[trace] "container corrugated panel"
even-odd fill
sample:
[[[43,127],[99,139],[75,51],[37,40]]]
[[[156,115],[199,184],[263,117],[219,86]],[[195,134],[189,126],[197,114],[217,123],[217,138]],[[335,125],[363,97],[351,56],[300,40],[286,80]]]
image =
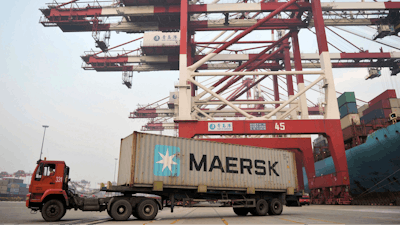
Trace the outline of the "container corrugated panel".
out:
[[[140,133],[136,132],[121,140],[121,148],[118,181],[118,185],[130,185],[138,187],[152,187],[154,181],[162,181],[164,187],[179,188],[189,188],[194,189],[201,185],[205,185],[210,189],[242,190],[246,188],[255,188],[259,190],[266,190],[286,191],[289,187],[297,188],[297,174],[294,153],[284,150],[262,148],[228,144],[206,141]]]
[[[0,191],[7,191],[7,186],[0,186]]]
[[[389,99],[391,107],[394,108],[400,108],[400,99],[392,98],[390,99]]]
[[[18,193],[19,192],[19,188],[11,188],[10,191],[10,193]]]
[[[378,102],[384,99],[395,98],[397,98],[395,90],[391,89],[389,89],[385,91],[381,94],[376,97],[368,103],[370,106],[373,105]]]
[[[377,109],[364,116],[360,118],[361,122],[364,122],[366,124],[370,123],[371,121],[375,119],[379,119],[388,118],[390,114],[393,111],[390,109]]]
[[[384,99],[378,102],[373,105],[370,106],[370,107],[363,111],[363,115],[366,115],[373,111],[377,109],[390,109],[391,107],[391,105],[389,99]]]
[[[7,180],[0,180],[0,186],[4,186],[8,185],[9,181]]]
[[[358,114],[349,114],[347,115],[341,119],[340,118],[341,124],[341,128],[342,130],[352,125],[353,121],[356,125],[359,125],[360,123],[360,118]]]
[[[10,188],[19,188],[20,185],[16,183],[14,183],[10,185]]]
[[[342,95],[337,98],[338,104],[339,107],[345,104],[346,103],[352,102],[355,103],[356,101],[354,92],[344,92]]]
[[[359,108],[358,109],[358,113],[360,114],[361,113],[369,107],[369,105],[367,104],[365,104]],[[363,115],[362,113],[361,115]]]
[[[339,107],[340,117],[341,118],[342,118],[348,115],[349,114],[358,114],[356,103],[352,102],[348,102],[350,103],[345,103],[345,104]]]

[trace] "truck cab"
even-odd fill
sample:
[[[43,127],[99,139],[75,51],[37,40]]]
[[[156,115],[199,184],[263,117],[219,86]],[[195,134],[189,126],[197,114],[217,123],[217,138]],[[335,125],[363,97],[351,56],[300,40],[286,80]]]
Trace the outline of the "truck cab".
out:
[[[149,220],[154,218],[158,214],[158,209],[162,209],[161,200],[138,196],[131,196],[138,191],[128,189],[124,191],[120,190],[116,190],[124,195],[100,198],[92,198],[80,197],[78,192],[74,188],[73,184],[70,190],[68,186],[69,180],[69,170],[64,161],[48,161],[44,160],[39,160],[33,174],[26,202],[27,207],[34,211],[40,211],[44,220],[50,222],[59,221],[65,214],[67,210],[72,209],[86,211],[99,211],[97,212],[107,211],[109,216],[116,220],[126,220],[132,215],[138,218]]]
[[[66,209],[69,205],[68,194],[67,196],[68,186],[69,167],[67,167],[64,161],[53,161],[39,160],[35,169],[31,180],[31,184],[29,188],[29,194],[27,195],[26,206],[35,211],[42,211],[43,218],[48,221],[58,221],[65,213]]]

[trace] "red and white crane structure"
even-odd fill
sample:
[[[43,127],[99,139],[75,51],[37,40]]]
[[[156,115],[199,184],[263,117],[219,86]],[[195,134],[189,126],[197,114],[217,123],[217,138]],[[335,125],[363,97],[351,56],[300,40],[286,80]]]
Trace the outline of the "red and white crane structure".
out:
[[[129,118],[154,118],[144,129],[160,130],[162,126],[179,130],[179,137],[209,139],[222,142],[273,148],[287,149],[296,153],[299,182],[298,190],[304,189],[302,170],[304,164],[312,199],[335,198],[336,203],[349,204],[349,178],[339,114],[332,68],[373,67],[389,67],[395,76],[399,71],[400,51],[390,52],[364,50],[349,42],[358,52],[343,52],[327,40],[327,30],[345,40],[337,30],[352,26],[377,26],[377,33],[371,40],[392,36],[397,38],[400,30],[400,2],[323,2],[319,0],[259,1],[235,1],[220,4],[218,0],[205,4],[195,0],[122,0],[108,4],[100,3],[90,4],[74,0],[63,4],[49,4],[47,8],[41,10],[45,17],[40,22],[45,26],[56,26],[65,32],[91,32],[101,52],[90,52],[81,57],[85,63],[84,69],[92,69],[98,71],[123,71],[123,83],[130,87],[135,85],[132,81],[133,71],[152,71],[179,70],[179,83],[175,85],[175,100],[166,102],[167,108],[152,104],[139,107]],[[334,174],[316,176],[310,134],[323,134],[327,139],[336,170]],[[111,49],[108,44],[110,31],[133,33],[144,33],[143,45],[130,51],[116,52],[117,46]],[[325,96],[322,119],[309,119],[309,115],[317,110],[307,106],[306,94],[313,90],[320,83]],[[318,53],[301,53],[298,31],[310,29],[315,33]],[[210,41],[198,40],[199,34],[213,31],[221,32]],[[269,100],[262,92],[263,87],[274,92],[273,98]],[[328,45],[338,49],[342,53],[330,53]],[[278,39],[267,37],[275,31],[279,31]],[[281,98],[282,82],[285,86],[286,98]],[[311,82],[305,85],[305,76],[310,77]],[[155,125],[173,119],[168,125]],[[100,32],[106,32],[104,38],[100,39]],[[125,45],[140,40],[134,39]],[[155,44],[165,40],[165,44]],[[399,46],[390,46],[398,50]]]

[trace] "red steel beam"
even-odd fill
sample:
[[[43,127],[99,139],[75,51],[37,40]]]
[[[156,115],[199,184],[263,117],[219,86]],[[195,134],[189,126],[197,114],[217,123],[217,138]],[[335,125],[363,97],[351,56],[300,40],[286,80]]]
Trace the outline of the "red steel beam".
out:
[[[269,43],[273,43],[276,41],[240,41],[235,43],[236,44],[260,44]],[[221,44],[225,44],[228,42],[194,42],[194,44]]]
[[[284,51],[284,62],[285,70],[287,71],[291,71],[292,67],[291,66],[290,49],[289,43],[288,39],[285,39],[284,42],[285,46]],[[293,84],[292,75],[286,75],[286,80],[287,86],[288,96],[293,96],[294,94]]]
[[[303,69],[301,60],[301,56],[299,43],[298,38],[298,31],[294,31],[293,33],[292,31],[292,40],[293,48],[294,62],[295,70],[298,71],[302,71]],[[300,75],[296,75],[297,84],[302,83],[304,83],[304,79],[302,74],[298,74]]]
[[[290,1],[284,4],[272,12],[267,16],[259,21],[255,24],[248,28],[238,35],[236,36],[230,41],[219,48],[213,52],[217,54],[224,50],[228,47],[234,43],[238,41],[245,36],[255,29],[262,25],[264,23],[272,18],[283,10],[285,9],[298,0],[290,0]]]

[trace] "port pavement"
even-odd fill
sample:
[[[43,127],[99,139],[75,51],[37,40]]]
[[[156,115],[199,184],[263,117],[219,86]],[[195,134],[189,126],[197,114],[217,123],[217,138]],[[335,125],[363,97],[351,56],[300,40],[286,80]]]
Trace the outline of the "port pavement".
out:
[[[232,208],[212,207],[204,207],[190,208],[176,207],[173,214],[168,207],[160,212],[154,220],[148,221],[139,220],[132,216],[126,221],[114,221],[108,216],[106,212],[86,212],[69,210],[61,221],[56,224],[151,224],[226,224],[224,225],[233,224],[400,224],[400,206],[349,206],[327,205],[310,205],[312,206],[294,207],[284,207],[282,215],[276,216],[266,216],[262,217],[249,215],[244,217],[234,214]],[[30,210],[26,208],[25,202],[0,202],[0,224],[55,224],[45,222],[42,218],[40,212],[36,214],[31,214]]]

